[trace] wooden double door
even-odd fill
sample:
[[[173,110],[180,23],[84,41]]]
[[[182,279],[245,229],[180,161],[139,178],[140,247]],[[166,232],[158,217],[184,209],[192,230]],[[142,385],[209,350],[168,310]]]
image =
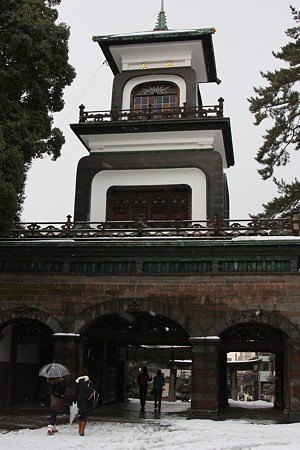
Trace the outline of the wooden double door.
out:
[[[114,186],[109,189],[107,195],[107,209],[106,213],[108,221],[130,221],[137,220],[140,216],[145,220],[188,220],[191,216],[191,188],[187,185],[162,185],[160,186]]]

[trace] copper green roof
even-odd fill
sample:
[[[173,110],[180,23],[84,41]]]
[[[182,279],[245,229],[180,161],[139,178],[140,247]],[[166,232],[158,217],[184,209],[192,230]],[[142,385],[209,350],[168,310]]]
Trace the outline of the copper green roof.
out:
[[[157,22],[155,26],[154,31],[157,30],[159,31],[168,29],[167,24],[166,15],[164,9],[164,0],[161,0],[161,9],[158,15]]]

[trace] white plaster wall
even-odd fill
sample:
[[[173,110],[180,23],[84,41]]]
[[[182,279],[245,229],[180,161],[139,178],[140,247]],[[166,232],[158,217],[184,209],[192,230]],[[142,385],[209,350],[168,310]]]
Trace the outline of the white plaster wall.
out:
[[[207,215],[206,198],[206,177],[203,171],[197,168],[172,168],[168,169],[149,169],[127,170],[112,170],[102,171],[96,174],[92,182],[90,220],[92,222],[101,222],[106,220],[106,200],[107,190],[112,186],[130,186],[153,185],[185,184],[191,186],[192,196],[191,208],[192,210],[192,220],[206,220]]]
[[[139,70],[142,64],[146,64],[148,69],[156,69],[168,67],[168,63],[171,63],[173,67],[193,67],[196,71],[198,82],[207,82],[207,75],[206,66],[203,49],[203,43],[201,39],[198,40],[186,41],[181,42],[179,41],[155,43],[139,44],[116,46],[111,46],[110,50],[120,72],[127,70]],[[142,34],[148,34],[143,32]]]

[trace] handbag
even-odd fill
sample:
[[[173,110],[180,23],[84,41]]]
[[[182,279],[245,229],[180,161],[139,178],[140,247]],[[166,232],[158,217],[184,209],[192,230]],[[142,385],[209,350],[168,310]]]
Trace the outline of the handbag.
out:
[[[64,412],[64,403],[63,398],[61,398],[55,397],[52,393],[51,395],[51,399],[50,410],[60,412]]]

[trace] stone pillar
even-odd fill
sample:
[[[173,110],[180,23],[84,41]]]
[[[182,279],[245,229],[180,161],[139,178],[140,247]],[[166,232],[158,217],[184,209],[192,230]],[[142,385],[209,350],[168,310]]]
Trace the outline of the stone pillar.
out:
[[[219,404],[219,408],[224,408],[228,406],[229,405],[227,391],[227,352],[223,350],[219,352],[219,383],[220,389]]]
[[[170,369],[169,391],[168,401],[171,402],[175,402],[176,400],[176,390],[177,372],[177,367],[175,366],[171,366]]]
[[[16,369],[17,351],[18,341],[17,324],[13,322],[11,325],[11,338],[9,362],[8,371],[8,382],[6,392],[7,390],[7,404],[12,404],[18,399],[15,399],[15,387]]]
[[[288,422],[300,422],[300,339],[288,339],[289,356],[288,358],[286,376],[287,389],[288,417]]]
[[[190,418],[195,418],[212,419],[217,420],[219,412],[219,383],[218,356],[220,340],[218,337],[192,337],[189,339],[192,346],[193,359],[192,364],[191,403]]]
[[[54,362],[60,363],[64,365],[68,368],[70,372],[70,376],[65,378],[66,384],[66,388],[65,397],[66,405],[69,401],[71,403],[74,396],[74,380],[78,377],[78,373],[80,369],[84,364],[84,345],[87,340],[78,334],[57,333],[52,335],[52,339],[54,344],[54,354],[53,358]]]
[[[284,394],[285,389],[284,388],[285,371],[284,366],[284,355],[282,351],[275,353],[275,394],[274,409],[283,410],[284,408],[285,403]]]
[[[238,394],[237,377],[237,372],[236,370],[232,370],[230,373],[230,378],[231,394],[231,398],[234,400],[238,400]]]

